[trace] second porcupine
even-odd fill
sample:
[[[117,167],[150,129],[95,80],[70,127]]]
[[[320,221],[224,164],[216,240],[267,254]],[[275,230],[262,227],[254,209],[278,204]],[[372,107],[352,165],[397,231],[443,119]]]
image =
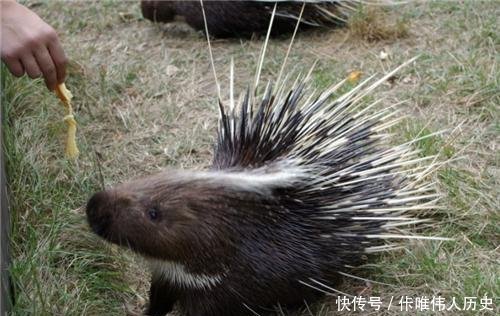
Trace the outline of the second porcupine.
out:
[[[205,1],[205,7],[208,29],[211,36],[220,37],[242,36],[247,37],[253,34],[263,34],[267,31],[269,19],[273,11],[274,1],[260,0],[240,1]],[[204,21],[199,0],[175,1],[141,0],[141,10],[144,17],[155,22],[172,22],[176,16],[184,17],[185,22],[197,30],[204,30]],[[350,13],[362,1],[354,0],[325,0],[321,1],[308,1],[304,8],[301,21],[301,28],[306,29],[322,27],[335,27],[345,23]],[[272,35],[278,35],[290,33],[294,30],[297,20],[304,2],[299,0],[291,1],[278,1],[277,10]]]
[[[152,272],[152,277],[147,315],[166,315],[176,303],[187,316],[231,316],[265,314],[278,305],[282,308],[296,308],[317,299],[321,292],[340,294],[334,286],[356,266],[365,262],[367,254],[398,248],[393,240],[419,237],[402,233],[400,228],[425,221],[411,215],[420,210],[433,208],[438,195],[425,179],[435,166],[419,164],[434,157],[419,158],[419,152],[411,147],[416,140],[397,146],[390,146],[387,131],[399,121],[396,110],[391,106],[374,112],[381,100],[366,102],[366,96],[403,66],[399,67],[378,80],[369,77],[344,95],[337,96],[338,90],[346,80],[319,93],[312,91],[307,76],[289,83],[288,79],[281,80],[281,70],[274,87],[269,83],[263,94],[257,97],[258,80],[262,63],[261,58],[252,92],[247,90],[237,108],[233,94],[233,78],[231,74],[229,104],[224,105],[219,96],[220,121],[212,168],[206,171],[171,170],[124,183],[95,194],[88,202],[86,211],[89,224],[94,232],[108,241],[131,249],[148,259]]]

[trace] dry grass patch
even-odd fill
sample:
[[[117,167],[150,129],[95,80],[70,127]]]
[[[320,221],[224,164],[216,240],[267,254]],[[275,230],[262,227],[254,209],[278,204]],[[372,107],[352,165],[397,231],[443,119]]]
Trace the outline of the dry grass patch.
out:
[[[409,21],[399,16],[396,17],[388,13],[388,9],[377,6],[367,6],[358,10],[348,21],[349,34],[351,39],[361,39],[369,42],[386,40],[387,41],[392,41],[408,37],[411,26]]]

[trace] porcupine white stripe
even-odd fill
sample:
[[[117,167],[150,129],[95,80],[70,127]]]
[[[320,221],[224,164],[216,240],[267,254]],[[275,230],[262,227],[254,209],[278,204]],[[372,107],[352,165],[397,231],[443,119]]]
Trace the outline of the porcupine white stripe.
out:
[[[255,170],[244,172],[213,172],[199,173],[194,176],[197,178],[206,178],[213,182],[218,182],[225,185],[245,191],[264,192],[280,187],[288,187],[303,181],[309,174],[306,168],[298,166],[287,166],[286,169],[278,170],[267,173],[259,170]]]
[[[216,184],[234,190],[268,194],[273,189],[287,187],[302,183],[307,179],[314,178],[314,167],[301,165],[296,161],[292,159],[287,159],[261,168],[238,171],[215,170],[213,171],[203,171],[183,172],[178,174],[175,181],[183,182],[203,180],[209,183]]]
[[[210,288],[215,286],[222,281],[224,275],[217,274],[213,275],[199,274],[188,272],[182,264],[168,261],[150,260],[150,266],[155,278],[164,278],[181,287],[190,288],[199,288],[197,289]]]

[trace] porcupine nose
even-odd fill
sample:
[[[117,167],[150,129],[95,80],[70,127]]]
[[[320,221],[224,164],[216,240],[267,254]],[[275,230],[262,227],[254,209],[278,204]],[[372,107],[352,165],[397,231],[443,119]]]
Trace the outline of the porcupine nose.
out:
[[[104,236],[108,230],[111,222],[111,214],[108,205],[109,199],[109,195],[105,191],[101,191],[94,194],[90,199],[87,204],[86,210],[87,218],[89,224],[91,228],[96,234],[100,236]]]

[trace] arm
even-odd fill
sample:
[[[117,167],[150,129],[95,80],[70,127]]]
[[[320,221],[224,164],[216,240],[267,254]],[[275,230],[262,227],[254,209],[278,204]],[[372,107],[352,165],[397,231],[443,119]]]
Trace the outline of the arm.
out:
[[[13,75],[19,77],[26,73],[31,78],[44,77],[46,85],[50,90],[54,90],[57,84],[63,83],[66,75],[66,69],[67,59],[54,29],[46,23],[37,15],[27,8],[13,0],[0,0],[1,24],[1,59],[7,66]]]

